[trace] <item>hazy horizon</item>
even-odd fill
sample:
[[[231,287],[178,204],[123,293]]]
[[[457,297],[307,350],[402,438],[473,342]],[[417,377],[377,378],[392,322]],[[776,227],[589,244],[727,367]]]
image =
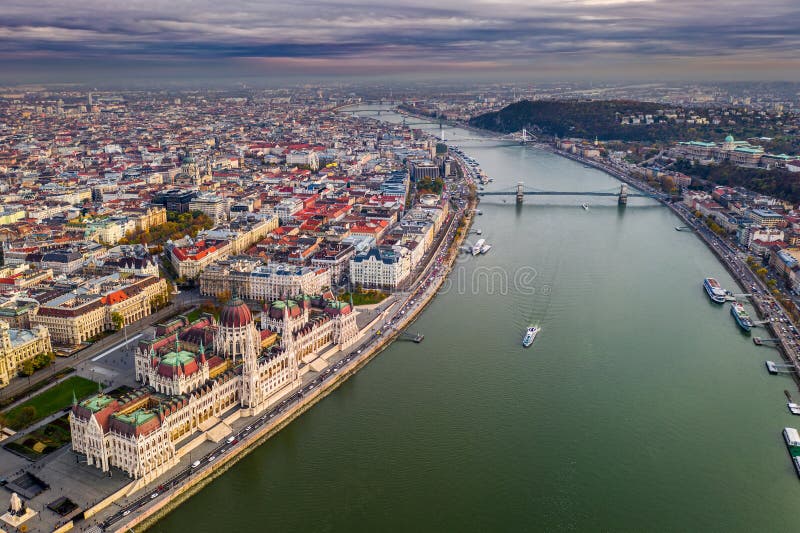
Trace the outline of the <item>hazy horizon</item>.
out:
[[[788,0],[771,0],[759,3],[735,0],[720,4],[697,0],[535,0],[443,1],[433,5],[416,0],[405,0],[388,5],[376,5],[359,0],[312,0],[301,5],[271,2],[256,4],[240,0],[218,3],[208,1],[163,3],[144,0],[112,4],[95,0],[79,0],[66,5],[49,0],[7,1],[0,27],[0,83],[109,83],[205,80],[222,84],[243,80],[365,79],[519,81],[574,80],[621,81],[625,80],[702,81],[800,80],[800,33],[795,28],[800,6]]]

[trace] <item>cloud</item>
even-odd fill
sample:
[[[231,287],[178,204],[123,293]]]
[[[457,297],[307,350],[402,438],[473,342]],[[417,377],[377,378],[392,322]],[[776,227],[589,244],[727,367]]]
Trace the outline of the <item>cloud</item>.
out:
[[[736,57],[746,58],[750,69],[758,56],[771,65],[794,60],[794,53],[800,46],[800,33],[795,30],[800,8],[796,0],[765,0],[756,7],[751,0],[726,0],[724,8],[706,0],[442,0],[438,2],[404,0],[383,4],[358,0],[309,0],[303,3],[242,0],[197,0],[109,2],[105,0],[74,0],[68,3],[52,0],[5,0],[0,25],[0,58],[6,65],[49,57],[87,61],[117,58],[135,62],[236,62],[251,68],[263,67],[320,70],[389,72],[445,69],[471,71],[526,69],[562,64],[565,69],[633,62],[672,63],[683,58],[704,58],[709,62],[721,59],[734,70]]]

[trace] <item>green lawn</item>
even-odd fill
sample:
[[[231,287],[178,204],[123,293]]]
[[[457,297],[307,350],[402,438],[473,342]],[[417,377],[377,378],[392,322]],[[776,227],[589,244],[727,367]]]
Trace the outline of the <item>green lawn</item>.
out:
[[[71,441],[70,428],[67,414],[4,446],[8,449],[12,450],[34,461],[62,447]]]
[[[186,314],[186,316],[190,323],[200,318],[201,314],[203,313],[201,309],[197,308]]]
[[[378,290],[363,290],[361,291],[355,291],[352,295],[352,301],[355,306],[364,305],[372,305],[380,302],[387,298],[388,294]],[[345,302],[350,302],[350,293],[344,293],[338,299]]]
[[[98,384],[92,381],[78,376],[72,376],[64,381],[38,394],[27,401],[3,413],[6,419],[5,424],[14,430],[18,431],[50,415],[71,405],[73,392],[79,400],[88,396],[98,390]],[[33,407],[33,413],[24,408]]]

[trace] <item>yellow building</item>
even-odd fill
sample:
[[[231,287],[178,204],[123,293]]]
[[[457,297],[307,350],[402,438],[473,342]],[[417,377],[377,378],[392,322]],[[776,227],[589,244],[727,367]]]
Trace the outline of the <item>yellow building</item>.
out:
[[[48,330],[40,325],[30,330],[26,329],[11,329],[6,322],[0,320],[0,387],[5,387],[13,377],[17,375],[24,363],[42,353],[52,352],[52,347]]]

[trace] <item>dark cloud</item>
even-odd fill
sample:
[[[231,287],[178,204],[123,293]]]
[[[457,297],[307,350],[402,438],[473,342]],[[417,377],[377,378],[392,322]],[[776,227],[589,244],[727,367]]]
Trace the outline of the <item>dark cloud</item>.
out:
[[[774,69],[785,61],[787,73],[796,72],[800,35],[796,28],[800,5],[796,0],[782,0],[710,2],[706,0],[507,0],[469,1],[442,0],[436,4],[415,0],[398,1],[388,4],[353,1],[310,0],[303,3],[243,0],[156,1],[56,0],[6,0],[0,20],[0,62],[13,70],[16,65],[58,60],[106,62],[115,59],[133,63],[240,64],[250,69],[270,65],[276,68],[318,71],[322,66],[344,74],[362,64],[384,72],[413,71],[430,64],[472,67],[480,71],[561,70],[592,68],[600,72],[608,65],[664,65],[665,73],[684,60],[690,67],[722,60],[735,71],[735,57],[751,70],[760,60]]]

